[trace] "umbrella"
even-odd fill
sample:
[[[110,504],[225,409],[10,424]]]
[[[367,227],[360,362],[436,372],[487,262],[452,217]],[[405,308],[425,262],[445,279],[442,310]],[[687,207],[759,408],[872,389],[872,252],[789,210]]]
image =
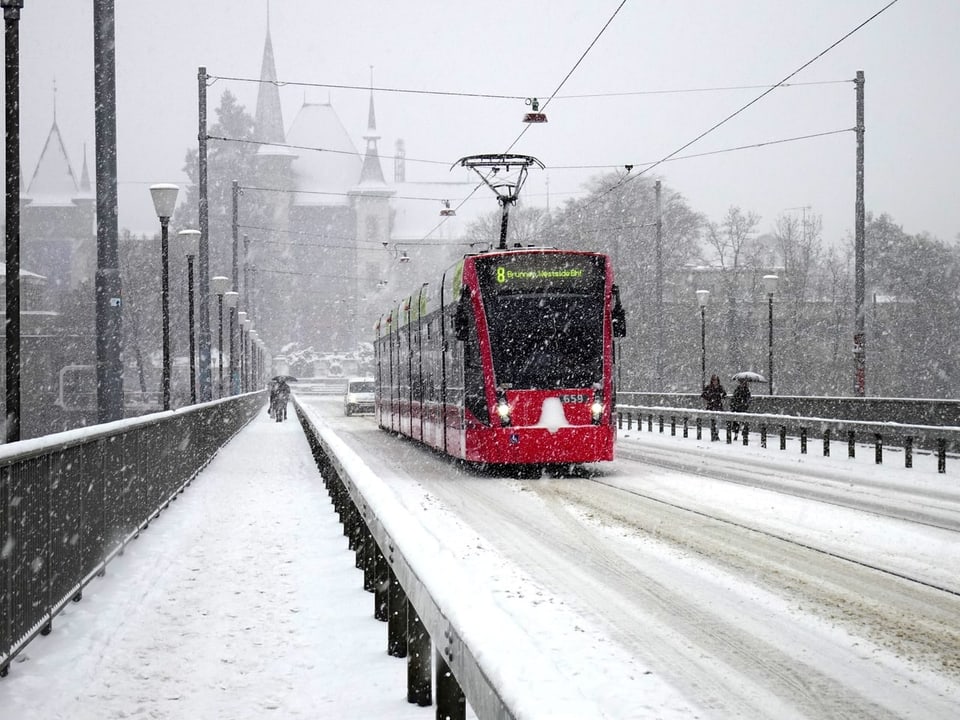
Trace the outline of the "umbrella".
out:
[[[298,380],[296,377],[288,375],[279,375],[273,377],[272,380],[279,382],[297,382]]]
[[[732,380],[744,380],[750,382],[757,382],[764,383],[768,381],[763,376],[756,372],[752,371],[741,371],[732,376]]]

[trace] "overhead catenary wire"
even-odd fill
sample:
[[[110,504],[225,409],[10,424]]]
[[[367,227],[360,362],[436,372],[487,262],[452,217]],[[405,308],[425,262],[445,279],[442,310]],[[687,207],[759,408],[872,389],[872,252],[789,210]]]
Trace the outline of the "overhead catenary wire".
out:
[[[575,63],[541,107],[544,111],[549,103],[565,84],[579,66],[625,4],[627,0],[621,0],[621,2]],[[482,182],[478,183],[468,196],[457,206],[456,211],[488,181],[485,177]],[[511,150],[529,129],[530,125],[527,125],[504,152],[508,154]],[[449,218],[445,217],[424,236],[425,240],[443,226]]]
[[[637,161],[603,164],[559,165],[547,166],[547,170],[614,170],[639,167],[648,168],[660,163],[680,161],[789,143],[822,138],[855,131],[855,127],[840,129],[771,140],[683,155],[678,155],[657,161]],[[241,190],[295,194],[347,197],[350,193],[342,192],[301,190],[285,188],[276,188],[253,186],[243,186]],[[417,201],[442,202],[449,200],[451,196],[437,197],[397,195],[393,198]],[[553,189],[550,193],[552,197],[583,195],[585,190],[569,191]],[[476,185],[466,197],[459,201],[456,210],[460,209],[468,202],[482,185]],[[259,143],[285,147],[297,147],[304,150],[327,151],[323,148],[308,146],[292,146],[279,143]],[[218,136],[207,136],[211,139],[232,142],[257,142]],[[153,181],[121,181],[121,184],[148,184]],[[261,228],[251,228],[279,232],[284,232],[277,229]],[[446,161],[422,161],[446,165]],[[424,239],[430,236],[440,225],[439,223]],[[437,241],[437,245],[446,244],[447,241]],[[536,198],[538,193],[527,193]],[[347,153],[349,151],[330,151]]]
[[[742,113],[781,86],[835,48],[879,16],[900,0],[891,0],[887,4],[865,20],[860,23],[826,48],[804,63],[781,80],[744,105],[692,139],[656,162],[646,167],[636,174],[626,176],[592,200],[590,204],[597,202],[606,195],[627,183],[653,169],[683,151]]]
[[[273,85],[279,87],[297,87],[387,93],[441,97],[501,100],[526,100],[527,96],[505,94],[462,91],[453,91],[362,85],[298,81],[287,81],[231,76],[219,76],[207,75],[208,79],[248,83]],[[709,87],[669,88],[650,90],[633,90],[564,95],[555,94],[548,96],[553,100],[573,100],[618,97],[725,92],[771,88],[776,86],[751,84],[752,85],[730,85]],[[835,84],[849,82],[846,80],[826,80],[781,84],[780,87],[796,87]]]

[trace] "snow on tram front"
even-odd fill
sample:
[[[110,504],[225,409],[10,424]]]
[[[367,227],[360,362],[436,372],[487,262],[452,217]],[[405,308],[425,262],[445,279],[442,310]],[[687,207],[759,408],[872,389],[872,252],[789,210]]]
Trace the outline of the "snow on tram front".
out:
[[[454,457],[482,464],[568,464],[613,460],[615,437],[615,385],[616,339],[625,336],[625,318],[609,257],[598,253],[526,248],[469,255],[444,273],[439,283],[426,284],[385,313],[376,326],[375,359],[376,418],[380,427],[412,438]]]

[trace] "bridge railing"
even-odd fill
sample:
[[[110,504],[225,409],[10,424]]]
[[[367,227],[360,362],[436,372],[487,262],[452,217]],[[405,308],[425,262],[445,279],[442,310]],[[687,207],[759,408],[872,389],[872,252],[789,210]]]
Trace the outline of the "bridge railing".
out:
[[[764,393],[765,385],[754,386],[750,406],[751,413],[811,417],[872,422],[895,422],[907,424],[934,426],[960,426],[960,399],[811,396],[768,395]],[[701,409],[705,406],[699,394],[687,393],[663,393],[619,391],[617,396],[618,404],[625,405]]]
[[[702,439],[704,431],[709,432],[711,440],[720,440],[720,430],[724,431],[725,441],[729,444],[736,440],[747,446],[755,436],[761,447],[768,448],[768,436],[772,431],[778,438],[778,445],[781,450],[786,450],[788,435],[798,440],[801,454],[806,454],[811,436],[821,438],[823,456],[831,456],[833,442],[846,443],[848,457],[855,457],[858,444],[872,445],[876,464],[882,464],[884,445],[892,445],[902,448],[905,468],[913,467],[915,448],[924,448],[936,457],[938,473],[945,473],[948,450],[960,449],[960,426],[923,425],[889,422],[862,421],[820,417],[755,413],[740,413],[659,406],[617,405],[618,428],[632,429],[635,423],[639,430],[646,424],[647,430],[663,432],[668,427],[671,435],[681,433],[684,438],[694,431],[697,439]]]
[[[96,576],[104,574],[108,563],[182,491],[223,445],[253,417],[266,400],[262,391],[193,406],[49,435],[0,446],[0,677],[5,676],[14,657],[38,634],[49,634],[55,616],[71,601],[80,601],[84,587]]]
[[[465,700],[480,720],[537,717],[569,717],[603,719],[606,714],[556,676],[555,666],[539,652],[525,631],[506,615],[440,546],[439,539],[426,531],[418,518],[412,518],[386,484],[314,414],[294,399],[295,407],[322,476],[364,578],[364,588],[373,594],[374,617],[387,624],[387,654],[407,660],[407,702],[428,706],[435,695],[437,717],[461,720],[465,717]]]

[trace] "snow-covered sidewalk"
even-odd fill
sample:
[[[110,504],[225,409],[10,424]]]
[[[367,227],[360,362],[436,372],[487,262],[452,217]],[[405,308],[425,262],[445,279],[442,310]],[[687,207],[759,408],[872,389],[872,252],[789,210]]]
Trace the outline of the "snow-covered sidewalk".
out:
[[[53,634],[35,639],[14,662],[8,676],[0,682],[0,718],[18,720],[144,718],[220,718],[234,720],[274,718],[429,718],[435,710],[406,703],[406,665],[386,654],[386,625],[373,619],[373,597],[362,589],[362,580],[296,418],[278,424],[262,412],[228,444],[190,486],[107,570],[106,576],[89,584],[80,603],[71,604],[54,621]]]

